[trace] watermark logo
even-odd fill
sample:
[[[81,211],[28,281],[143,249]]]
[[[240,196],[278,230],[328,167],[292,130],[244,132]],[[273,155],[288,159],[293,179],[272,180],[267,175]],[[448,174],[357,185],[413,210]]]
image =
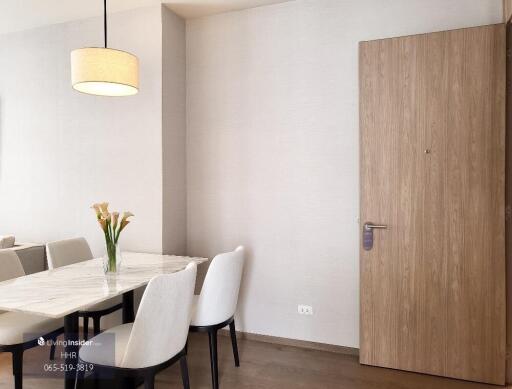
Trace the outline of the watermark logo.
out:
[[[92,341],[90,340],[84,341],[86,340],[57,340],[51,339],[45,340],[42,336],[37,339],[38,346],[58,346],[67,347],[68,345],[75,346],[88,346],[92,345]]]

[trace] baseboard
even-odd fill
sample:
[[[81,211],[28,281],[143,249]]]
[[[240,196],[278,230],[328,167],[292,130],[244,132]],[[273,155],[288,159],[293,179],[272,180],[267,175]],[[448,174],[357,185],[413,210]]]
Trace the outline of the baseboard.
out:
[[[266,343],[295,347],[312,350],[331,352],[341,354],[359,356],[359,349],[350,347],[334,345],[322,343],[300,340],[264,335],[237,331],[237,338],[244,339]],[[229,330],[224,329],[219,332],[224,336],[229,336]]]

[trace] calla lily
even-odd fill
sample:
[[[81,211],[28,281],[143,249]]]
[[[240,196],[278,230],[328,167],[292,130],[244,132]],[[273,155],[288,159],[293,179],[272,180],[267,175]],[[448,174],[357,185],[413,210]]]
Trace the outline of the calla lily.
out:
[[[103,231],[106,232],[107,230],[107,225],[106,220],[100,218],[99,220],[98,218],[98,221]]]
[[[105,266],[105,271],[108,272],[112,271],[115,272],[117,268],[117,251],[118,247],[117,245],[121,231],[131,222],[127,219],[135,215],[130,212],[124,212],[120,220],[120,212],[109,212],[108,207],[109,203],[104,202],[102,203],[96,203],[91,207],[95,210],[97,219],[100,226],[104,233],[108,258],[108,262]]]
[[[100,203],[99,206],[102,216],[102,217],[106,219],[109,214],[108,205],[110,204],[107,202],[102,202],[104,203]]]
[[[130,222],[129,220],[123,219],[121,222],[119,230],[120,233]]]
[[[135,215],[130,212],[123,212],[122,217],[120,217],[120,213],[115,211],[115,212],[110,213],[108,209],[109,202],[104,202],[102,203],[96,203],[91,207],[95,210],[97,219],[100,226],[104,233],[109,258],[109,262],[114,263],[113,267],[115,268],[115,258],[117,245],[121,231],[131,222],[127,219]]]
[[[96,215],[98,219],[101,217],[101,212],[100,205],[96,203],[91,206],[91,208],[95,210]]]
[[[128,211],[123,213],[122,221],[124,221],[128,219],[130,217],[134,216],[134,214]]]
[[[112,212],[112,217],[111,222],[112,220],[113,229],[115,230],[117,226],[119,216],[119,212]]]

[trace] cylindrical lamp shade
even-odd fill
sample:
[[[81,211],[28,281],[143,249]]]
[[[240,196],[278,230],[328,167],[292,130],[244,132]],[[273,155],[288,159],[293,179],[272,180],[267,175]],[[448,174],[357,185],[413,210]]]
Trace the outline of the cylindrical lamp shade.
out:
[[[138,90],[139,79],[138,78],[138,60],[136,56],[124,51],[107,48],[82,48],[71,51],[71,62],[72,84],[73,88],[81,92],[89,94],[105,96],[127,96],[136,94]]]

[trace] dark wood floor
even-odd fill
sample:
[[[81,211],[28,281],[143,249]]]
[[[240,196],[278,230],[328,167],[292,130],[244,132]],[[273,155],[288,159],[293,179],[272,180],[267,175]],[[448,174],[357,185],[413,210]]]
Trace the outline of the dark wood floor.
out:
[[[359,365],[357,357],[326,352],[306,350],[292,347],[275,345],[247,340],[239,340],[241,368],[235,368],[229,338],[222,335],[219,339],[220,377],[221,389],[286,389],[291,388],[353,389],[497,389],[497,386],[485,385]],[[189,361],[191,389],[211,389],[208,344],[208,338],[203,334],[192,334],[189,347]],[[42,347],[26,352],[24,389],[50,389],[63,387],[61,379],[48,377],[48,373],[42,373],[42,366],[48,362],[48,347]],[[178,365],[173,367],[157,375],[157,389],[172,388],[182,388]],[[13,388],[10,359],[10,354],[0,355],[0,389]]]

